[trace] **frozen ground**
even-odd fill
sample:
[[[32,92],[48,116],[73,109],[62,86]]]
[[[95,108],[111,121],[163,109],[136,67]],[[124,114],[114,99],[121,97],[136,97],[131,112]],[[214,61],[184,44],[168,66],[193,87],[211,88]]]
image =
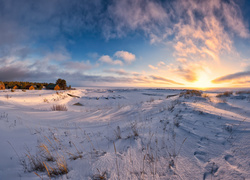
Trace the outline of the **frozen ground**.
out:
[[[24,180],[43,179],[69,179],[73,180],[88,179],[188,179],[192,180],[207,179],[250,179],[250,94],[233,94],[227,97],[216,97],[219,91],[211,91],[202,96],[188,95],[178,96],[183,90],[151,89],[81,89],[57,92],[48,90],[28,91],[24,92],[19,89],[12,93],[8,90],[0,91],[0,180],[20,179]],[[68,111],[51,111],[52,105],[65,105]],[[81,98],[68,96],[67,93],[78,96]]]

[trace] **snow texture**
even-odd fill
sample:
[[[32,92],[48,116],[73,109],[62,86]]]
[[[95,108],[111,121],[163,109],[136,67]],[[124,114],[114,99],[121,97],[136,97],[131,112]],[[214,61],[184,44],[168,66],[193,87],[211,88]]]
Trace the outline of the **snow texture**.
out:
[[[20,90],[13,92],[6,90],[0,91],[0,180],[20,179],[24,180],[45,179],[68,179],[72,180],[89,179],[190,179],[194,180],[207,179],[250,179],[250,94],[239,94],[234,93],[228,97],[216,97],[219,91],[205,91],[202,96],[190,95],[180,95],[185,90],[163,89],[95,89],[77,88],[77,90],[63,91],[41,90],[24,92]],[[52,175],[52,166],[55,170],[58,162],[63,162],[68,172],[57,175]],[[41,161],[48,169],[36,169],[31,160]],[[62,105],[68,111],[52,111],[53,105]],[[80,98],[69,96],[68,94],[81,97]]]

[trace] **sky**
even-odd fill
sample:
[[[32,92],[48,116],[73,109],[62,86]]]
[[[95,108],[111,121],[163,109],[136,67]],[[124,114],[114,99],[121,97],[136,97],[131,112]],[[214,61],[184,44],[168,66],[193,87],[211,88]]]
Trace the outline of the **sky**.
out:
[[[205,1],[197,0],[171,0],[165,1],[153,0],[41,0],[0,0],[0,81],[19,81],[54,82],[59,78],[65,79],[68,85],[77,86],[104,86],[129,87],[250,87],[250,0],[209,0]]]

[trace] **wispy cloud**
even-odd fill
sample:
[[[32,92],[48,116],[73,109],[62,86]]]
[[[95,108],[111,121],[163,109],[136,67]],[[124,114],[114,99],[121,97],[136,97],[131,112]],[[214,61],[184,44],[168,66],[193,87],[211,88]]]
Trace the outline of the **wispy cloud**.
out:
[[[148,65],[148,67],[154,70],[157,70],[159,68],[157,67],[152,65]]]
[[[168,70],[173,73],[181,77],[187,81],[192,83],[199,80],[200,74],[204,73],[209,74],[211,73],[211,71],[206,61],[199,61],[195,62],[184,62],[180,64],[176,67],[177,66],[173,64],[170,66],[168,66]]]
[[[87,70],[92,68],[91,64],[89,62],[81,61],[77,62],[79,61],[68,61],[64,63],[63,64],[65,69],[67,70],[71,70],[76,71],[74,70],[82,71]]]
[[[250,71],[245,71],[243,72],[238,72],[233,74],[229,74],[218,78],[213,80],[212,82],[214,83],[218,83],[233,82],[248,82],[250,79]],[[243,80],[245,81],[242,81]]]
[[[139,30],[145,31],[149,37],[152,34],[157,33],[159,24],[165,25],[169,20],[168,14],[163,6],[163,3],[161,3],[149,0],[124,0],[122,1],[114,1],[109,5],[108,10],[108,19],[105,24],[104,29],[104,35],[106,38],[123,37],[128,33],[132,31]],[[108,20],[112,18],[112,21]]]
[[[183,77],[184,77],[185,80],[189,82],[194,82],[198,80],[198,73],[197,75],[196,70],[192,70],[190,67],[190,69],[188,68],[184,68],[181,66],[179,66],[176,71],[177,73]]]
[[[250,36],[249,31],[247,27],[245,22],[243,21],[243,17],[241,11],[239,7],[235,2],[231,0],[230,3],[222,3],[223,13],[224,13],[224,17],[227,23],[228,28],[229,27],[237,34],[241,37],[244,38],[249,38]]]
[[[123,69],[111,69],[107,70],[104,70],[104,72],[115,74],[123,76],[125,76],[132,75],[128,72],[127,72]]]
[[[158,70],[165,69],[166,71],[167,66],[163,61],[159,61],[161,62],[158,62],[156,66],[154,66],[150,64],[149,63],[148,67],[154,70]]]
[[[181,83],[179,83],[175,81],[162,77],[153,75],[149,76],[154,80],[161,81],[169,84],[178,85],[184,85]]]

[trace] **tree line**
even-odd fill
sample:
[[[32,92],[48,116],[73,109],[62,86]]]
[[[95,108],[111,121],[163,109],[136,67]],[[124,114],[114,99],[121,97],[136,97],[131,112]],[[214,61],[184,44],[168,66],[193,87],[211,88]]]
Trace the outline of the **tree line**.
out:
[[[55,83],[49,83],[43,82],[45,83],[31,82],[15,81],[4,81],[5,88],[10,89],[14,88],[16,85],[17,89],[27,89],[27,87],[31,86],[31,85],[35,87],[35,89],[39,89],[40,91],[45,85],[45,87],[49,85],[49,84],[53,84]],[[71,86],[68,87],[66,81],[66,80],[60,78],[58,79],[57,80],[55,84],[56,84],[59,85],[60,89],[64,90],[69,89],[71,89]]]
[[[27,87],[32,85],[33,86],[37,88],[38,89],[42,89],[44,85],[45,86],[49,85],[47,84],[49,83],[43,83],[31,82],[15,81],[4,81],[3,83],[5,84],[5,88],[10,89],[14,88],[16,85],[17,89],[26,89]]]

